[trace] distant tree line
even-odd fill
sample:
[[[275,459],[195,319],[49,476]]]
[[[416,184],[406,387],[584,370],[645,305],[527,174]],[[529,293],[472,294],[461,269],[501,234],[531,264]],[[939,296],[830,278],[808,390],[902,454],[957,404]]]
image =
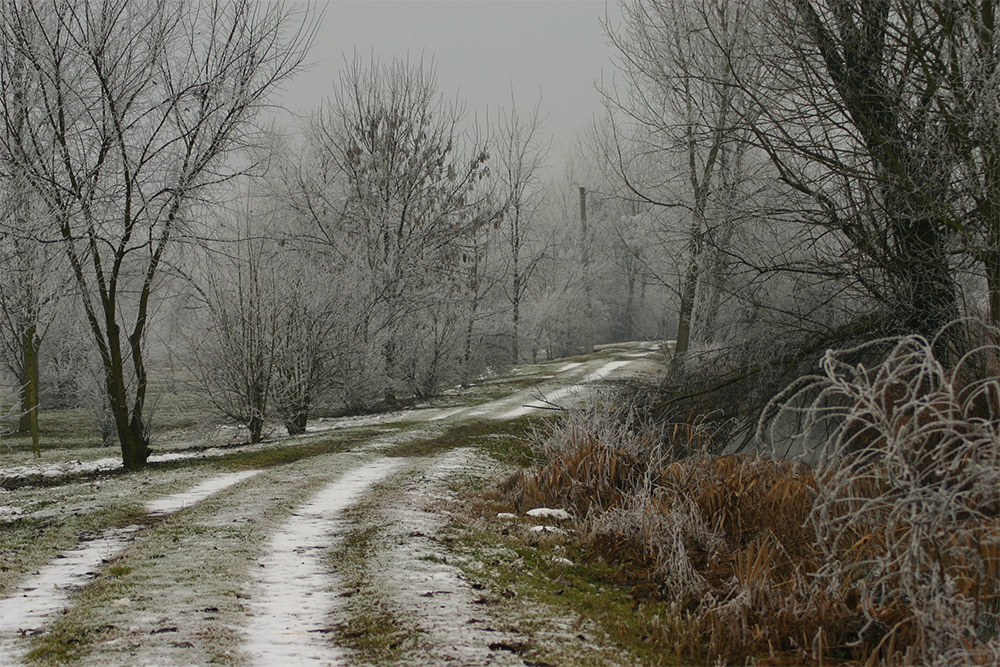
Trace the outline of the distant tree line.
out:
[[[667,334],[655,278],[638,267],[642,243],[622,222],[638,213],[607,192],[591,197],[591,231],[582,234],[575,193],[584,185],[596,190],[585,150],[563,177],[545,179],[547,144],[537,112],[521,114],[513,103],[478,124],[437,88],[433,66],[422,62],[349,60],[323,105],[290,137],[266,129],[263,111],[275,89],[303,63],[317,25],[314,15],[290,5],[242,0],[110,0],[106,3],[36,0],[0,6],[0,183],[4,189],[0,252],[0,325],[18,430],[32,435],[36,456],[40,451],[37,418],[40,406],[87,408],[104,443],[118,442],[126,468],[141,468],[149,455],[156,398],[179,377],[196,384],[218,412],[246,427],[255,442],[272,422],[300,434],[316,410],[364,409],[426,395],[510,364],[580,352],[587,342]]]

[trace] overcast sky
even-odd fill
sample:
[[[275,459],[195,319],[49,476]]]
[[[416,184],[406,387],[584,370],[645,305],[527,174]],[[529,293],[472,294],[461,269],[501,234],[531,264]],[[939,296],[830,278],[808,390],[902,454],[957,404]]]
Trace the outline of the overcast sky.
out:
[[[606,9],[605,0],[349,0],[331,0],[325,3],[325,12],[316,45],[310,55],[311,67],[286,86],[281,100],[291,112],[307,113],[327,96],[344,63],[355,51],[366,59],[372,52],[386,63],[393,55],[435,61],[441,93],[451,96],[458,95],[472,113],[509,105],[511,88],[523,115],[539,102],[545,130],[554,137],[549,163],[559,162],[578,132],[588,127],[601,105],[593,84],[611,70],[611,51],[600,24]]]

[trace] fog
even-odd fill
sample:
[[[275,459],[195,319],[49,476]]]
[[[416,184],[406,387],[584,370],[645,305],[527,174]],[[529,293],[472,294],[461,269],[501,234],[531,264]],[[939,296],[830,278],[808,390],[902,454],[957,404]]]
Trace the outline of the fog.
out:
[[[510,106],[512,93],[518,107],[528,109],[537,104],[544,120],[544,131],[552,136],[552,161],[559,161],[579,133],[587,128],[600,110],[600,97],[594,85],[609,69],[613,52],[600,25],[607,15],[615,16],[618,7],[599,0],[565,1],[499,1],[495,0],[419,1],[335,1],[320,3],[323,13],[316,43],[309,53],[308,67],[285,85],[281,100],[286,109],[280,116],[283,123],[292,124],[296,116],[310,113],[330,91],[345,63],[356,55],[367,58],[373,55],[386,63],[394,57],[435,63],[440,91],[465,103],[468,113],[482,115],[486,110]]]

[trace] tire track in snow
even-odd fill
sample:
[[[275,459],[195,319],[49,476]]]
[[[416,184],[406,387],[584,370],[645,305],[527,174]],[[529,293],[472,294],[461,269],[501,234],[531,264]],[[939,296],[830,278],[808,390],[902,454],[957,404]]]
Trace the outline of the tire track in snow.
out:
[[[544,397],[543,402],[550,404],[554,403],[572,395],[581,393],[585,387],[606,377],[615,370],[633,362],[633,359],[610,361],[585,377],[577,384],[554,391]],[[538,405],[534,403],[529,403],[509,411],[493,416],[499,420],[507,420],[525,416],[534,410],[552,407],[549,405]]]
[[[112,558],[125,549],[132,537],[142,527],[135,525],[102,531],[97,537],[83,542],[74,549],[61,553],[49,564],[15,588],[15,593],[0,600],[0,665],[16,665],[21,663],[24,650],[18,638],[39,633],[51,616],[66,608],[69,595],[93,580],[95,571],[103,562]],[[227,488],[258,474],[261,469],[221,475],[197,485],[188,490],[148,502],[144,507],[152,516],[166,516],[193,505]]]
[[[452,556],[436,537],[448,519],[440,510],[462,502],[447,486],[455,475],[466,474],[488,477],[491,471],[472,448],[455,449],[435,459],[431,465],[409,479],[403,488],[383,504],[379,521],[388,528],[381,547],[373,553],[366,574],[393,610],[413,624],[421,637],[420,658],[405,660],[406,664],[455,665],[525,665],[519,655],[490,647],[503,643],[510,645],[527,642],[527,638],[500,627],[483,606],[483,592],[474,590],[456,565],[447,561]]]
[[[261,575],[258,580],[260,592],[254,596],[251,606],[253,613],[246,630],[247,640],[242,648],[256,665],[292,664],[339,664],[343,657],[328,639],[329,615],[335,606],[335,595],[330,587],[332,575],[323,560],[332,540],[342,526],[338,514],[357,502],[366,491],[398,468],[402,461],[398,459],[382,459],[349,471],[323,489],[297,511],[271,539],[267,555],[259,563]]]

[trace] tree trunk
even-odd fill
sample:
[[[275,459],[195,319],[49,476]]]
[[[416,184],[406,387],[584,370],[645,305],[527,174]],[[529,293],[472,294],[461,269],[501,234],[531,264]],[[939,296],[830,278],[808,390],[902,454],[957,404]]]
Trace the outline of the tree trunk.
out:
[[[898,261],[898,312],[895,319],[904,329],[903,333],[917,333],[931,339],[947,324],[957,318],[959,313],[957,291],[943,242],[935,220],[919,219],[894,220],[894,230],[900,249]]]
[[[698,274],[698,265],[700,261],[701,249],[702,218],[703,204],[699,206],[701,200],[696,193],[696,205],[692,220],[690,232],[691,244],[690,256],[686,269],[682,286],[678,314],[678,328],[672,364],[676,368],[688,351],[689,347],[694,305],[697,290]]]
[[[696,293],[697,275],[696,261],[693,256],[688,264],[682,289],[678,317],[678,326],[673,361],[674,366],[679,364],[684,355],[688,352],[694,301]]]
[[[107,336],[108,357],[104,359],[107,392],[111,411],[114,415],[124,467],[128,470],[135,470],[144,467],[150,453],[149,438],[142,420],[142,408],[144,400],[143,386],[137,387],[135,400],[130,411],[126,385],[123,372],[124,362],[121,353],[119,327],[113,322],[109,322]]]
[[[260,442],[262,438],[262,434],[265,423],[263,417],[255,415],[249,419],[247,426],[249,433],[249,441],[252,445]]]
[[[519,299],[513,303],[513,328],[512,351],[511,360],[513,365],[517,365],[520,360],[519,333],[519,320],[520,316]]]
[[[37,336],[34,323],[22,332],[20,344],[22,354],[21,385],[21,414],[19,420],[19,432],[30,434],[32,442],[32,450],[36,458],[40,458],[40,448],[38,424],[38,389],[40,340]]]
[[[995,253],[991,253],[984,263],[985,266],[988,290],[989,314],[989,323],[995,327],[1000,325],[1000,258]]]
[[[518,256],[515,251],[513,266],[512,289],[512,346],[511,361],[512,365],[518,364],[520,360],[519,333],[521,285],[521,277],[518,264]]]
[[[588,354],[593,353],[593,338],[594,330],[592,297],[590,279],[590,263],[588,231],[587,222],[586,187],[579,187],[580,205],[581,241],[581,259],[584,283],[585,337],[584,351]]]
[[[624,336],[625,340],[630,341],[635,340],[634,311],[635,276],[633,272],[629,272],[627,279],[627,296],[625,308],[625,329]]]
[[[298,411],[291,417],[285,420],[284,425],[287,431],[288,435],[292,436],[305,434],[308,417],[307,410],[303,409],[303,410]]]

